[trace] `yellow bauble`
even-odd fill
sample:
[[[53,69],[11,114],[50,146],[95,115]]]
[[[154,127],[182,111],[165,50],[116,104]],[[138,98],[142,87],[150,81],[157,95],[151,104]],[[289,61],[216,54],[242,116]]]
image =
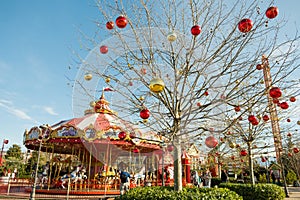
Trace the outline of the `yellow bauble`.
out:
[[[105,81],[107,83],[111,82],[110,81],[110,78],[106,78]]]
[[[158,78],[155,78],[151,80],[149,86],[150,90],[155,93],[159,93],[163,91],[165,86],[165,85],[162,79]]]
[[[88,73],[87,72],[84,76],[84,78],[86,81],[90,81],[92,78],[92,74]]]
[[[167,37],[168,41],[173,42],[177,39],[177,37],[176,33],[172,32],[170,32]]]
[[[236,143],[230,142],[229,147],[231,148],[235,148],[236,145],[234,144]]]

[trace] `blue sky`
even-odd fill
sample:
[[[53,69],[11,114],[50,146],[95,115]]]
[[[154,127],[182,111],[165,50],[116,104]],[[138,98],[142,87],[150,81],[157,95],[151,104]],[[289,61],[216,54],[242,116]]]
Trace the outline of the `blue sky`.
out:
[[[1,0],[0,5],[0,116],[0,145],[4,139],[10,139],[10,144],[6,145],[6,149],[13,144],[17,144],[22,146],[24,130],[45,123],[52,124],[63,119],[68,119],[73,117],[72,106],[72,89],[68,82],[66,76],[72,79],[76,77],[76,72],[72,52],[73,50],[85,57],[88,53],[80,51],[80,35],[78,29],[89,35],[93,35],[96,31],[97,27],[93,21],[98,18],[98,10],[93,6],[93,1],[87,0]],[[276,5],[279,9],[280,15],[289,21],[286,27],[286,33],[294,33],[299,26],[300,12],[299,14],[300,0],[287,0],[285,1],[278,1]],[[72,66],[70,70],[68,66]]]

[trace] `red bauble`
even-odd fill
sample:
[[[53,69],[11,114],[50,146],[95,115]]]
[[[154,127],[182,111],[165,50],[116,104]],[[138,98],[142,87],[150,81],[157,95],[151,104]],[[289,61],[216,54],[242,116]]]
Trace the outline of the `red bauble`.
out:
[[[272,19],[276,17],[278,15],[279,11],[277,7],[273,6],[271,7],[270,7],[267,9],[265,15],[266,13],[267,18]]]
[[[288,103],[286,102],[282,102],[281,104],[280,102],[280,107],[283,109],[288,109],[289,107]]]
[[[287,122],[291,122],[291,118],[290,120],[288,117]]]
[[[191,29],[191,34],[195,36],[199,35],[201,32],[201,27],[198,25],[194,25]]]
[[[116,19],[116,23],[117,27],[121,28],[125,28],[128,22],[127,21],[126,17],[122,16],[120,16]]]
[[[290,97],[290,101],[293,102],[297,101],[296,100],[296,98],[294,97]]]
[[[208,91],[205,91],[204,94],[204,96],[208,96],[209,95]]]
[[[263,69],[263,65],[261,64],[257,64],[256,67],[257,70],[262,70]]]
[[[114,28],[114,22],[112,21],[108,21],[106,24],[106,28],[110,30]]]
[[[286,135],[289,137],[293,136],[292,135],[290,132]]]
[[[259,124],[259,122],[257,119],[253,121],[251,121],[252,126],[253,124],[254,126]]]
[[[269,116],[268,115],[264,115],[263,118],[264,121],[268,121],[269,120]]]
[[[139,153],[139,149],[138,148],[134,148],[132,152],[135,153]]]
[[[282,93],[280,89],[281,88],[275,87],[274,87],[270,89],[269,93],[272,98],[277,98],[281,97]]]
[[[172,152],[174,150],[174,146],[172,145],[168,145],[167,147],[167,151]]]
[[[257,121],[257,118],[253,115],[249,115],[248,120],[250,122]]]
[[[234,160],[235,158],[235,156],[231,156],[231,159]]]
[[[265,157],[261,157],[261,161],[264,162],[268,161],[267,160],[267,158]]]
[[[238,24],[238,28],[240,32],[245,33],[249,32],[252,28],[253,27],[253,23],[252,20],[248,19],[242,19]]]
[[[118,135],[119,139],[123,140],[124,138],[125,140],[126,134],[126,132],[122,131],[121,132],[120,131]]]
[[[215,148],[218,144],[218,143],[217,139],[212,136],[210,136],[206,138],[205,143],[207,147],[211,148]]]
[[[241,110],[240,106],[235,106],[234,110],[237,112],[239,112]]]
[[[288,154],[289,157],[292,157],[292,153],[290,151]]]
[[[106,54],[108,51],[108,47],[104,45],[100,47],[100,51],[102,54]]]
[[[299,148],[295,147],[294,146],[293,151],[295,154],[299,153],[300,149],[299,151]]]
[[[246,156],[248,154],[246,150],[244,149],[242,149],[240,153],[241,156]]]
[[[143,119],[148,119],[150,116],[150,111],[147,109],[142,109],[144,110],[140,111],[140,117]]]

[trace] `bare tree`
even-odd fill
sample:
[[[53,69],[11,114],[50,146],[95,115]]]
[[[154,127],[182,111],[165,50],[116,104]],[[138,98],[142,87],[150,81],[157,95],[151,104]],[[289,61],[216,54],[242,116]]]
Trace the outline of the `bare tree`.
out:
[[[260,63],[263,53],[273,61],[272,65],[273,83],[280,85],[283,79],[289,77],[298,66],[299,55],[297,51],[298,35],[280,42],[279,37],[281,28],[284,24],[281,18],[269,20],[263,12],[271,5],[263,5],[259,2],[249,4],[245,1],[234,1],[230,3],[216,0],[206,1],[195,0],[187,1],[164,0],[116,1],[110,1],[98,0],[97,5],[100,16],[96,22],[99,27],[99,32],[90,38],[84,35],[86,41],[93,46],[87,48],[89,54],[85,59],[81,59],[81,66],[74,85],[73,104],[75,115],[81,115],[86,108],[87,102],[94,101],[99,95],[101,88],[108,87],[114,91],[111,107],[118,112],[120,117],[134,122],[140,121],[139,114],[140,110],[147,108],[151,113],[149,120],[139,124],[141,128],[158,132],[174,145],[175,190],[182,190],[181,153],[188,143],[204,137],[209,134],[220,135],[237,122],[238,116],[233,115],[228,123],[227,113],[233,113],[234,107],[238,105],[242,106],[252,102],[245,112],[249,111],[256,103],[255,99],[262,97],[269,88],[257,88],[263,78],[263,74],[257,72],[256,65]],[[113,21],[120,15],[124,16],[128,23],[126,27],[121,28],[117,27],[106,29],[106,22]],[[237,26],[243,18],[251,19],[254,25],[246,25],[250,31],[240,32]],[[163,87],[163,91],[157,92],[149,90],[149,85],[154,82]],[[85,78],[87,74],[91,77],[88,82]],[[244,94],[248,94],[248,98],[243,98]],[[192,26],[198,30],[191,31]]]

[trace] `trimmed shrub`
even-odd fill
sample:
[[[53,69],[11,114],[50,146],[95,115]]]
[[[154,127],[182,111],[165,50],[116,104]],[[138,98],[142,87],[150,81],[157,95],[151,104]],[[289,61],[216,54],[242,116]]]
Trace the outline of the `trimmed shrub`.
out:
[[[271,200],[269,199],[276,200],[282,200],[286,197],[285,196],[284,190],[280,187],[274,184],[254,184],[256,185],[248,184],[240,184],[224,183],[220,183],[219,187],[231,189],[229,190],[234,191],[238,194],[243,197],[244,200],[254,200],[252,199],[259,200]]]
[[[200,199],[215,200],[242,200],[242,197],[226,188],[198,188],[194,187],[190,188],[183,188],[183,190],[179,192],[174,191],[174,187],[163,187],[156,186],[152,187],[141,187],[133,188],[123,195],[115,198],[117,200],[121,200],[119,199],[126,200],[196,200]]]
[[[289,170],[286,176],[286,180],[287,184],[292,185],[290,184],[294,184],[292,183],[297,180],[297,177],[294,171],[293,170]]]
[[[217,186],[221,183],[222,183],[221,179],[219,178],[212,178],[211,181],[211,187]]]

